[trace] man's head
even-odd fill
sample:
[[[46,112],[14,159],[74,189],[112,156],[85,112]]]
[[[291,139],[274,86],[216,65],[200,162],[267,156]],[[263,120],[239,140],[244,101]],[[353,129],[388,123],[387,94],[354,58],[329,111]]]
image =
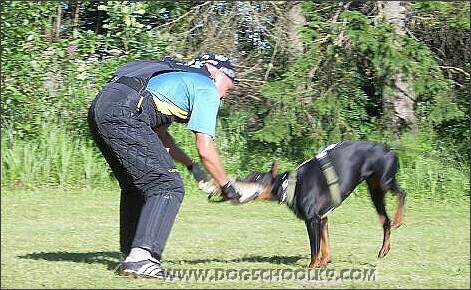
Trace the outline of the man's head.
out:
[[[236,73],[234,67],[227,57],[219,54],[208,53],[195,57],[194,59],[187,63],[187,65],[192,66],[198,66],[196,67],[206,66],[218,89],[222,98],[226,93],[233,85],[236,78]]]
[[[227,57],[223,55],[219,54],[218,54],[207,53],[196,57],[191,61],[194,63],[198,62],[202,64],[210,64],[221,70],[230,78],[232,82],[234,82],[236,77],[236,73],[233,65]]]

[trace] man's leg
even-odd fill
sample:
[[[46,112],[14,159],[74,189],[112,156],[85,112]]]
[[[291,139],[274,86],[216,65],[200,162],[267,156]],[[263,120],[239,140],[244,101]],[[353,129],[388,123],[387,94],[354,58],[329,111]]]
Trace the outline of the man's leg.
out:
[[[98,148],[99,148],[114,174],[119,183],[121,189],[120,204],[120,249],[122,256],[120,259],[124,261],[124,259],[130,253],[132,242],[134,238],[139,218],[144,202],[144,198],[142,193],[138,188],[133,185],[132,178],[128,173],[113,151],[113,148],[109,145],[110,141],[105,139],[98,129],[95,107],[97,106],[97,102],[100,102],[99,107],[108,106],[107,102],[115,96],[105,90],[99,94],[100,101],[98,97],[92,104],[89,111],[88,118],[89,126],[91,134]]]
[[[143,204],[130,254],[126,259],[124,265],[129,274],[156,277],[165,277],[165,271],[160,267],[160,263],[152,257],[161,257],[163,251],[184,195],[184,187],[180,176],[176,170],[174,162],[156,134],[145,120],[145,113],[137,112],[134,108],[130,108],[120,105],[111,104],[103,107],[103,110],[96,119],[99,134],[106,144],[105,149],[109,148],[112,156],[111,161],[118,161],[119,166],[111,166],[122,186],[128,179],[122,177],[119,169],[124,169],[126,177],[130,177],[131,182],[143,195]],[[131,225],[134,218],[126,213],[132,208],[138,208],[139,201],[132,199],[135,203],[129,204],[126,194],[122,199],[123,206],[122,233],[123,250],[127,251],[130,235],[127,226]],[[143,259],[138,263],[134,261]],[[140,251],[144,249],[148,251]]]
[[[157,193],[148,197],[142,210],[133,244],[133,248],[137,247],[146,249],[150,251],[153,257],[160,260],[169,236],[184,195],[183,192],[173,191],[165,191],[167,192]]]
[[[120,249],[122,254],[124,258],[128,256],[131,250],[132,243],[134,239],[139,219],[144,203],[144,198],[142,192],[136,188],[126,189],[121,190],[120,205]]]

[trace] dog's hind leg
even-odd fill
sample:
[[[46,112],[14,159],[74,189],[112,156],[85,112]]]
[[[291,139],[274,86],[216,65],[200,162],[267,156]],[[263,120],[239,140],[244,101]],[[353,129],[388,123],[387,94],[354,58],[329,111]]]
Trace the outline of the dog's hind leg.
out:
[[[370,195],[376,210],[380,218],[381,223],[383,228],[383,240],[382,247],[378,255],[378,258],[382,258],[387,255],[390,249],[390,239],[391,225],[390,220],[387,214],[385,206],[385,192],[382,190],[379,177],[375,174],[370,177],[367,180]]]
[[[396,181],[396,175],[398,171],[399,167],[399,160],[392,150],[383,156],[382,161],[380,183],[381,181],[381,190],[385,193],[390,189],[397,198],[397,202],[396,211],[393,222],[393,228],[397,228],[401,225],[403,217],[405,200],[406,194],[398,185]]]
[[[397,198],[397,202],[396,211],[393,222],[392,227],[392,228],[396,229],[397,228],[402,224],[404,212],[405,199],[406,195],[405,191],[404,191],[395,184],[394,185],[392,189],[391,189],[396,196]]]
[[[330,262],[331,262],[330,243],[329,239],[328,226],[328,221],[327,217],[326,217],[321,220],[321,228],[320,233],[321,231],[320,244],[320,252],[321,260],[320,265],[323,266]]]
[[[311,255],[311,260],[309,266],[309,268],[317,268],[321,267],[321,255],[320,251],[321,235],[321,223],[320,219],[311,219],[313,220],[305,221],[306,225],[310,243]]]

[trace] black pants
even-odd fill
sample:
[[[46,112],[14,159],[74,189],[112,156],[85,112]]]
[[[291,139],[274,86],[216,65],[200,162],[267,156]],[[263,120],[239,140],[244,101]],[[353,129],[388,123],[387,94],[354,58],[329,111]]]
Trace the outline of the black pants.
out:
[[[120,210],[120,250],[126,256],[132,247],[142,247],[150,250],[155,257],[160,259],[184,195],[184,188],[182,180],[176,169],[173,160],[152,128],[158,125],[158,117],[151,100],[146,98],[140,109],[136,108],[139,97],[136,91],[122,84],[107,84],[97,96],[89,109],[88,120],[92,136],[112,170],[118,181],[121,189]]]

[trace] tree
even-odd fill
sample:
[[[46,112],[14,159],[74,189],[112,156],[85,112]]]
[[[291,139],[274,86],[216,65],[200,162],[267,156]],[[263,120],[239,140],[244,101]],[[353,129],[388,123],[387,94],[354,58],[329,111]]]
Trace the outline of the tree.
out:
[[[34,137],[34,129],[45,120],[62,122],[73,128],[87,128],[83,118],[86,106],[115,69],[126,61],[136,58],[158,58],[167,55],[185,60],[208,50],[228,55],[235,60],[239,81],[221,109],[222,122],[230,123],[233,118],[247,119],[242,132],[249,141],[274,151],[288,147],[295,156],[309,155],[321,145],[346,139],[385,138],[393,131],[399,136],[415,125],[422,130],[439,136],[437,143],[458,143],[461,155],[469,155],[469,2],[408,2],[407,6],[391,1],[381,3],[373,1],[324,2],[320,1],[121,1],[92,2],[76,0],[56,2],[2,2],[2,128],[10,128],[13,135]]]
[[[411,127],[421,126],[423,130],[433,130],[430,126],[459,116],[463,114],[450,97],[453,93],[451,84],[444,75],[430,50],[422,43],[404,33],[398,33],[398,27],[384,19],[384,9],[380,10],[376,2],[349,2],[329,3],[303,2],[303,8],[307,21],[302,30],[303,36],[303,53],[293,64],[283,67],[284,73],[276,80],[272,80],[261,89],[267,104],[263,113],[259,114],[264,122],[253,135],[254,139],[272,144],[276,147],[291,148],[301,147],[310,154],[322,145],[346,139],[362,139],[377,136],[387,137],[386,131],[400,137],[402,129],[406,131]],[[398,23],[405,29],[405,24],[402,20]],[[391,20],[395,16],[386,11]],[[404,10],[399,16],[404,17]]]
[[[389,126],[393,131],[397,138],[398,136],[400,126],[406,125],[410,127],[414,130],[417,130],[417,119],[415,112],[416,98],[412,92],[410,83],[410,79],[406,78],[403,73],[399,72],[399,73],[390,77],[393,81],[392,89],[388,96],[384,96],[383,104],[384,108],[383,111],[385,118],[390,124]],[[385,19],[394,26],[396,33],[402,36],[406,35],[406,27],[405,23],[406,15],[406,5],[404,2],[396,1],[380,1],[380,13],[383,14]],[[401,44],[397,42],[393,44],[397,50]]]
[[[470,50],[471,45],[470,36],[470,3],[465,1],[433,2],[425,1],[423,2],[414,2],[408,12],[407,21],[407,31],[408,35],[427,46],[432,53],[434,59],[447,79],[453,82],[452,93],[445,97],[457,105],[457,109],[449,109],[456,114],[443,114],[439,112],[432,115],[434,133],[438,134],[436,141],[437,147],[444,148],[448,155],[460,160],[469,161],[470,155],[470,131],[469,127],[470,117],[470,100],[469,95],[470,89]],[[441,108],[440,103],[436,107]]]

